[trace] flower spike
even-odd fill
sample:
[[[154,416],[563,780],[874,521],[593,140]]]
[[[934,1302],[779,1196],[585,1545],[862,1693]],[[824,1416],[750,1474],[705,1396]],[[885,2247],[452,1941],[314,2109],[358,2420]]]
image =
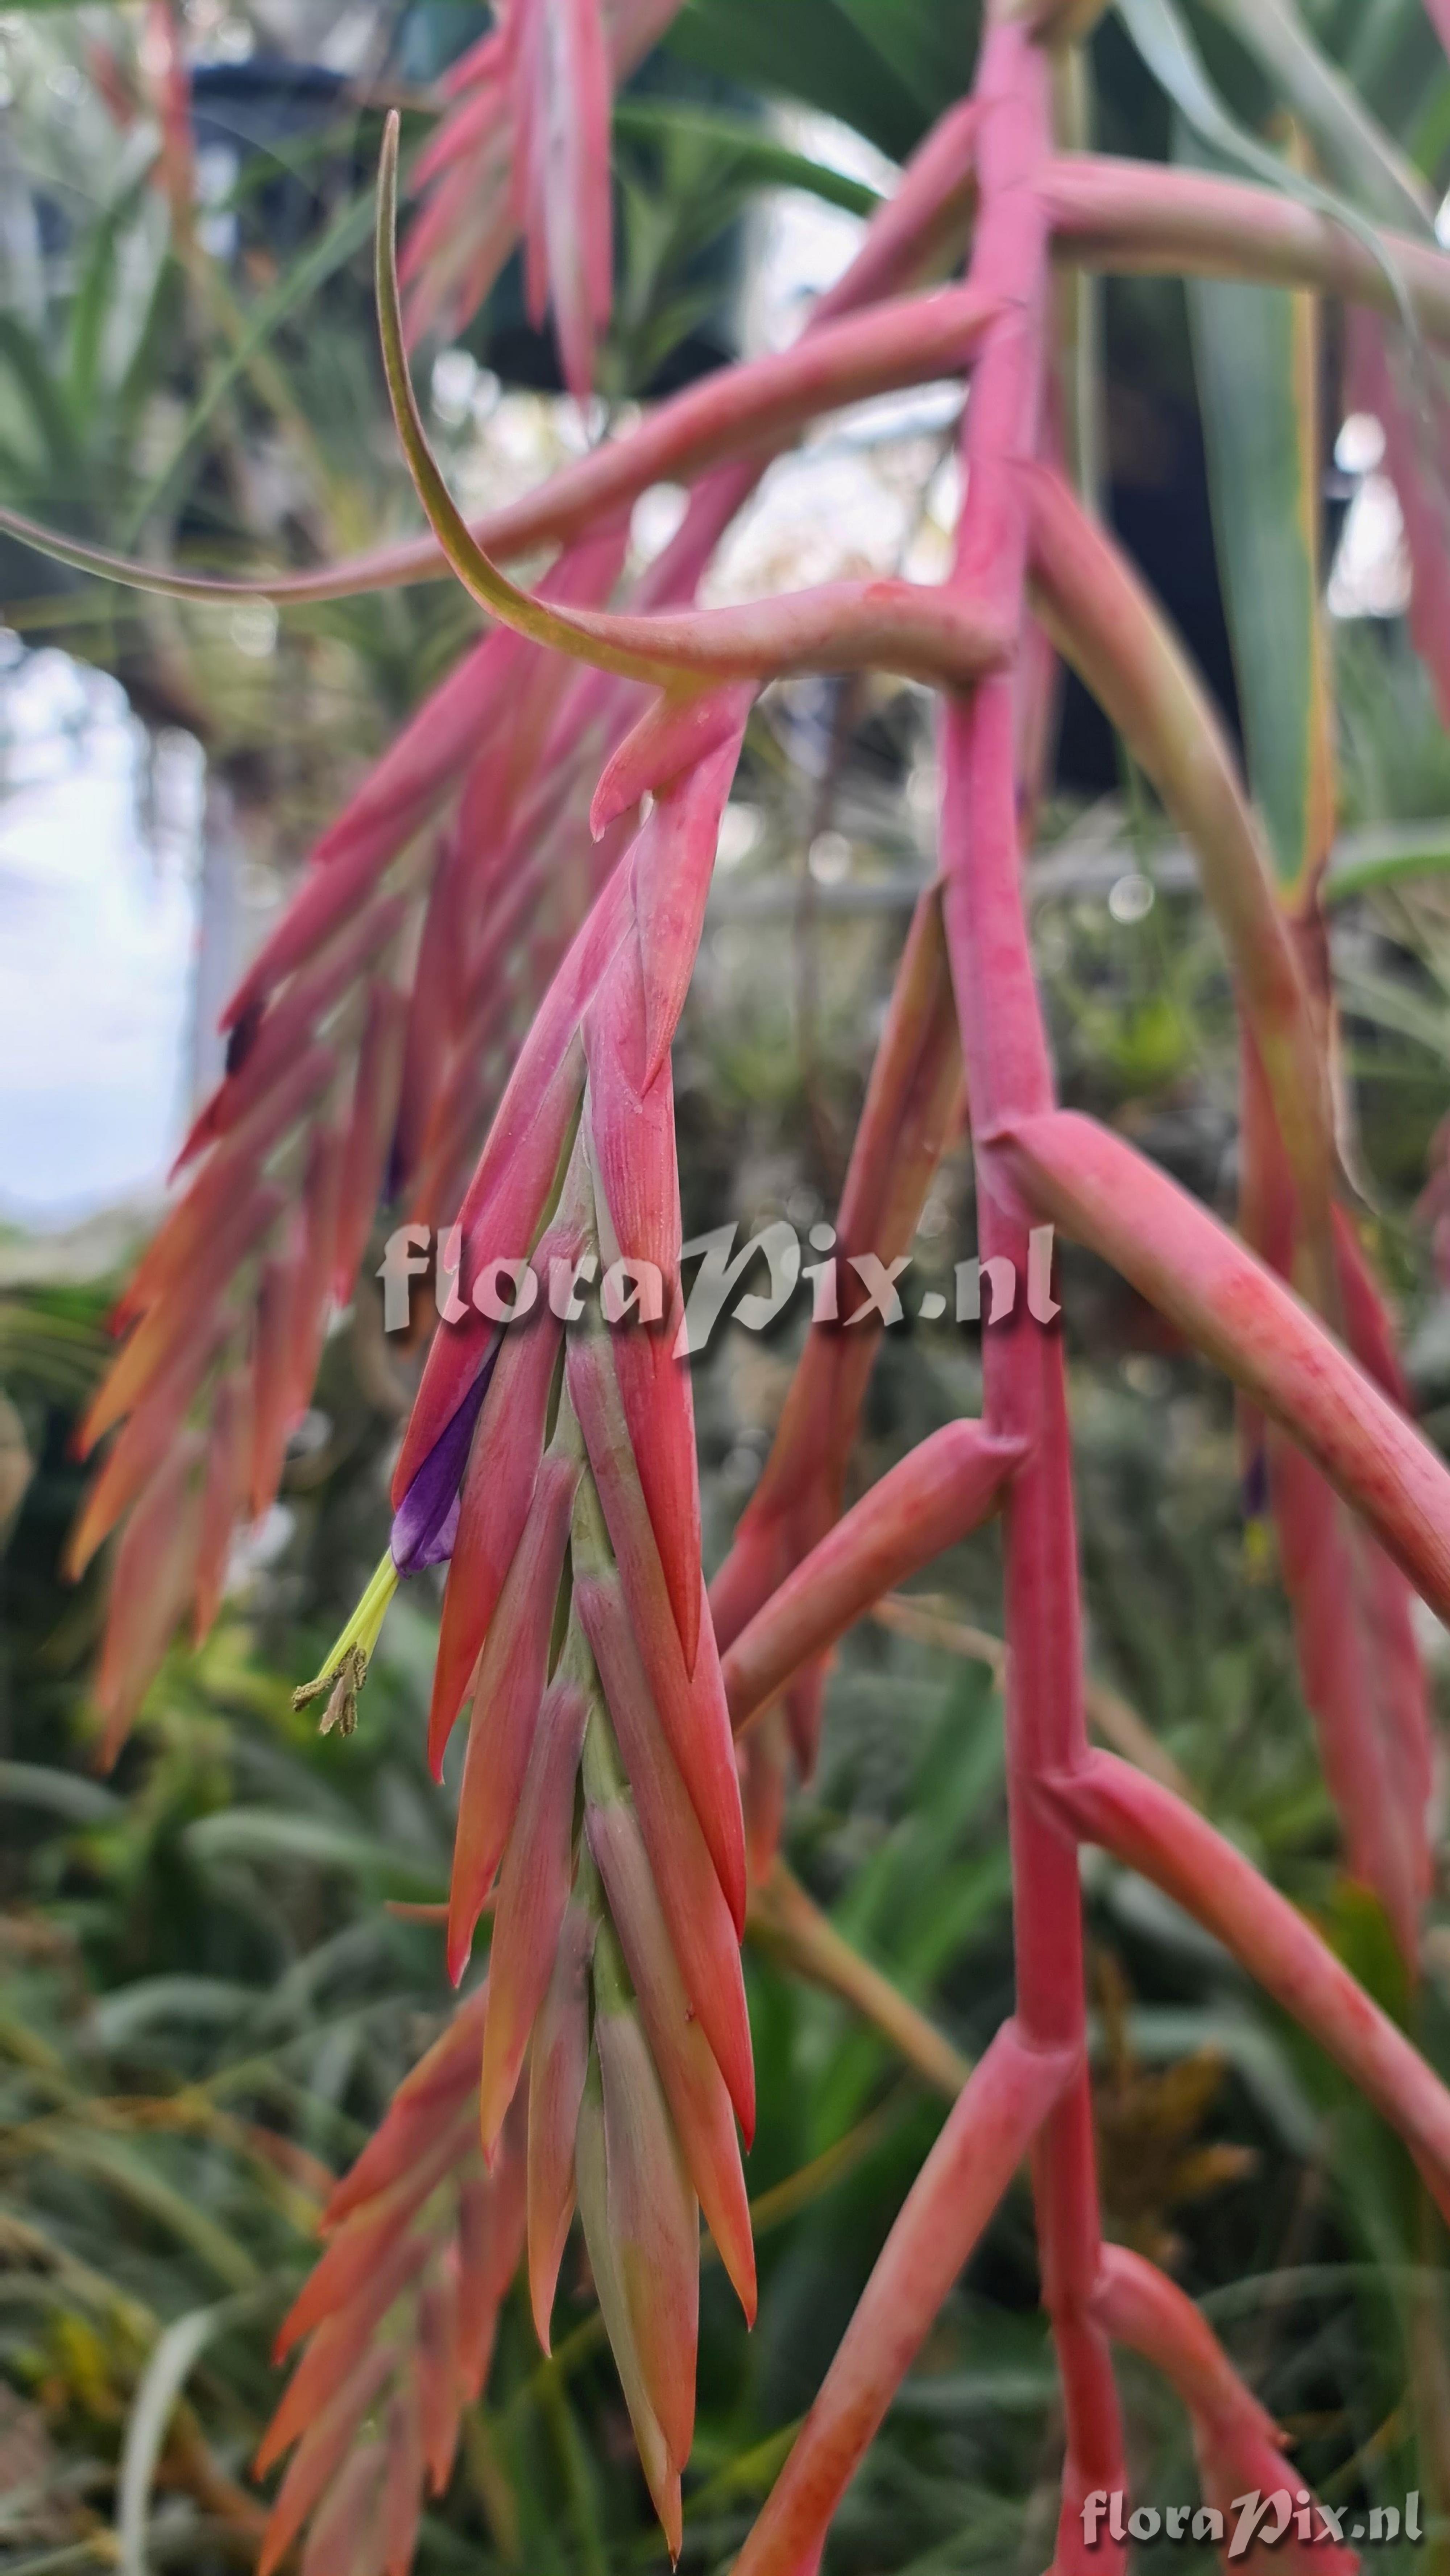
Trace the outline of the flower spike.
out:
[[[730,737],[661,793],[561,970],[541,1021],[540,1063],[583,1095],[577,1128],[538,1130],[522,1060],[465,1202],[460,1234],[476,1255],[490,1241],[499,1208],[528,1206],[537,1234],[529,1317],[500,1330],[484,1385],[473,1324],[444,1325],[424,1376],[395,1479],[410,1537],[451,1548],[430,1734],[436,1763],[462,1698],[472,1698],[450,1897],[448,1963],[456,1978],[497,1874],[491,1974],[478,2070],[481,2147],[486,2160],[527,2101],[531,2296],[545,2340],[564,2238],[577,2199],[655,2501],[677,2545],[678,2480],[692,2420],[697,2258],[696,2195],[750,2312],[755,2272],[732,2105],[749,2135],[755,2090],[738,1944],[745,1897],[740,1805],[719,1663],[704,1601],[688,1379],[673,1350],[681,1302],[669,1047],[699,933],[718,826],[746,709],[739,704]],[[610,1263],[629,1244],[669,1283],[657,1320],[564,1332],[555,1276]],[[620,2235],[614,2275],[600,2276],[599,2225]],[[582,1005],[583,1063],[568,1047]],[[668,2257],[654,2238],[669,2209]]]
[[[366,2562],[390,2576],[405,2576],[426,2493],[445,2485],[463,2409],[478,2398],[499,2308],[522,2251],[524,2147],[521,2123],[506,2123],[492,2174],[482,2169],[477,2130],[478,2043],[485,1991],[460,2005],[449,2028],[401,2086],[378,2134],[335,2194],[327,2217],[332,2239],[283,2329],[282,2350],[305,2338],[305,2350],[258,2454],[259,2473],[297,2445],[268,2520],[259,2566],[270,2576],[304,2528],[309,2532],[302,2564],[321,2576],[354,2576],[363,2543],[381,2553]]]

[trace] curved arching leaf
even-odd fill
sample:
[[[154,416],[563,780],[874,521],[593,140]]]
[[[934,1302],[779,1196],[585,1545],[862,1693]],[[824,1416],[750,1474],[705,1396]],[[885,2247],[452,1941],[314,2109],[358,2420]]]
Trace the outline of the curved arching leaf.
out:
[[[1274,288],[1194,278],[1187,289],[1208,468],[1219,573],[1235,662],[1250,784],[1264,819],[1282,894],[1301,897],[1323,868],[1333,830],[1332,718],[1320,596],[1318,386],[1318,307],[1315,299]],[[1223,166],[1180,129],[1174,155],[1199,167]]]

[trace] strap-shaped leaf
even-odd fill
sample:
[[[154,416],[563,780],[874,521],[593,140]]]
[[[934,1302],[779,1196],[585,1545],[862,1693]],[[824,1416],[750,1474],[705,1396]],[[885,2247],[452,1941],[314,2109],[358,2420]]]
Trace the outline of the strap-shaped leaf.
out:
[[[1292,0],[1208,0],[1216,16],[1235,33],[1285,103],[1304,124],[1337,181],[1383,221],[1410,229],[1428,229],[1432,209],[1422,181],[1337,68],[1314,42]]]
[[[1281,890],[1297,898],[1311,885],[1324,865],[1333,829],[1332,733],[1326,647],[1320,609],[1317,395],[1318,305],[1314,298],[1271,288],[1196,278],[1188,286],[1195,364],[1206,445],[1219,575],[1233,648],[1251,789],[1262,812]],[[1180,128],[1175,156],[1201,167],[1221,166]]]
[[[1386,275],[1407,328],[1414,335],[1417,328],[1401,269],[1371,221],[1350,201],[1305,175],[1247,131],[1229,111],[1210,78],[1174,0],[1117,0],[1118,12],[1138,53],[1186,124],[1207,148],[1303,205],[1343,225],[1370,252]],[[1423,230],[1423,208],[1416,197],[1397,219]]]
[[[939,110],[966,88],[972,60],[965,12],[946,0],[786,0],[687,0],[667,39],[668,49],[701,69],[817,108],[846,122],[895,159],[905,158]]]
[[[676,137],[714,146],[735,164],[743,178],[762,186],[795,188],[863,217],[873,213],[882,200],[877,189],[787,146],[755,122],[693,102],[627,95],[616,102],[613,121],[616,135],[656,142]]]

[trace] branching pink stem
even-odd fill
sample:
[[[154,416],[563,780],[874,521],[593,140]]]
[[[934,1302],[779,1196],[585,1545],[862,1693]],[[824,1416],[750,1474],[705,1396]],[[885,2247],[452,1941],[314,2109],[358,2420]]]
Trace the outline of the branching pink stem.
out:
[[[1408,2143],[1440,2208],[1450,2215],[1450,2094],[1409,2041],[1379,2009],[1296,1908],[1199,1814],[1114,1755],[1095,1751],[1068,1772],[1042,1776],[1041,1802],[1063,1829],[1100,1846],[1159,1887],[1212,1932],[1257,1982],[1319,2042]]]
[[[506,561],[548,546],[569,544],[629,506],[654,483],[691,480],[732,457],[784,447],[814,418],[845,405],[959,372],[970,359],[988,315],[971,287],[947,287],[862,311],[838,308],[789,349],[724,369],[664,402],[627,436],[606,442],[532,491],[469,524],[474,539],[490,555]],[[430,535],[311,572],[238,580],[183,574],[70,541],[4,509],[0,529],[41,551],[120,583],[218,603],[260,595],[299,606],[445,576],[450,568],[436,539]],[[869,273],[890,274],[883,244]]]
[[[1304,1227],[1326,1283],[1332,1272],[1329,1210],[1335,1154],[1328,1086],[1305,980],[1275,884],[1268,854],[1227,737],[1197,673],[1133,569],[1108,535],[1091,521],[1060,476],[1040,466],[1029,470],[1034,601],[1052,639],[1094,692],[1186,835],[1226,947],[1241,1007],[1269,1081],[1276,1118],[1298,1191]]]
[[[893,195],[875,212],[857,252],[833,287],[826,289],[813,309],[809,330],[816,331],[831,320],[896,293],[911,279],[928,276],[959,258],[976,198],[975,149],[980,117],[976,96],[967,96],[946,110],[907,163]]]
[[[610,510],[627,506],[655,480],[691,480],[717,458],[783,440],[821,410],[952,371],[983,318],[947,292],[914,300],[903,373],[891,345],[895,324],[883,324],[882,346],[838,340],[817,383],[800,347],[732,368],[664,403],[638,430],[560,472],[539,489],[471,524],[487,553],[504,560],[572,539]],[[1251,184],[1097,155],[1060,155],[1043,162],[1037,183],[1058,258],[1105,272],[1220,275],[1315,288],[1392,312],[1396,301],[1389,277],[1360,240],[1290,199]],[[234,580],[181,573],[71,541],[15,512],[0,511],[0,531],[98,578],[204,602],[264,598],[301,606],[447,576],[447,560],[433,536],[373,551],[315,571]],[[882,294],[885,284],[951,242],[966,217],[973,194],[972,150],[979,110],[974,98],[949,111],[930,136],[840,287],[821,300],[819,322]],[[1387,254],[1428,337],[1450,343],[1450,257],[1408,236],[1385,234]]]
[[[943,2297],[979,2238],[1029,2143],[1076,2071],[1072,2050],[1042,2050],[1010,2021],[999,2032],[961,2093],[894,2226],[788,2461],[736,2564],[734,2576],[794,2576],[816,2546],[928,2331]]]
[[[645,617],[568,608],[526,592],[512,583],[472,535],[435,461],[411,379],[403,333],[395,244],[400,119],[394,112],[385,127],[379,172],[376,277],[383,364],[398,434],[416,489],[452,568],[478,603],[524,637],[606,671],[666,686],[763,679],[788,671],[878,667],[944,686],[968,686],[1003,659],[1005,642],[966,585],[936,588],[896,580],[845,583],[715,612],[688,610]]]
[[[607,443],[539,488],[471,525],[476,541],[490,554],[510,559],[546,545],[567,543],[631,504],[654,483],[689,480],[733,456],[784,446],[812,419],[841,406],[962,371],[979,343],[989,315],[981,295],[970,285],[949,287],[818,320],[792,348],[723,370],[668,400],[626,437]],[[432,540],[390,550],[386,559],[394,582],[443,568]],[[884,243],[872,271],[889,276]]]
[[[1123,1140],[1079,1113],[1060,1112],[1003,1123],[979,1144],[983,1160],[998,1165],[998,1184],[1098,1253],[1182,1331],[1312,1456],[1347,1502],[1366,1518],[1438,1616],[1450,1620],[1450,1472],[1422,1436],[1298,1298],[1204,1207]]]
[[[1174,2388],[1190,2417],[1205,2497],[1221,2511],[1230,2550],[1237,2527],[1235,2499],[1249,2493],[1270,2494],[1289,2481],[1282,2433],[1242,2381],[1203,2316],[1186,2294],[1156,2267],[1123,2247],[1105,2247],[1094,2306],[1097,2319],[1112,2339],[1138,2351]],[[1333,2519],[1323,2514],[1305,2488],[1297,2492],[1309,2509],[1302,2524],[1296,2516],[1284,2538],[1281,2562],[1296,2576],[1355,2576],[1359,2563],[1353,2551],[1333,2540]]]
[[[1034,1794],[1043,1771],[1074,1768],[1086,1749],[1078,1561],[1060,1338],[1021,1313],[983,1339],[985,1420],[1026,1452],[1004,1503],[1007,1765],[1019,2027],[1036,2046],[1070,2052],[1079,2070],[1043,2128],[1032,2157],[1043,2279],[1061,2370],[1067,2443],[1055,2568],[1105,2563],[1101,2549],[1083,2560],[1082,2494],[1124,2484],[1120,2414],[1107,2344],[1091,2310],[1101,2240],[1086,2059],[1081,1912],[1074,1843]],[[1019,22],[990,23],[978,83],[980,212],[971,281],[1002,308],[978,359],[964,436],[967,488],[953,582],[1021,636],[1030,545],[1029,466],[1042,444],[1049,238],[1042,174],[1050,149],[1050,65]],[[1022,904],[1014,685],[1007,675],[992,678],[945,716],[941,843],[948,942],[959,1005],[972,1132],[991,1135],[1010,1119],[1047,1114],[1054,1089]],[[990,1167],[979,1163],[979,1251],[1026,1265],[1028,1228],[1020,1205],[995,1194]]]
[[[1016,1443],[996,1437],[976,1421],[960,1420],[931,1435],[877,1483],[802,1561],[735,1641],[721,1662],[733,1726],[738,1736],[813,1658],[830,1646],[879,1599],[987,1521],[1022,1455]]]
[[[1151,2263],[1120,2246],[1104,2246],[1094,2310],[1108,2335],[1141,2353],[1172,2385],[1193,2415],[1212,2418],[1249,2406],[1268,2428],[1269,2419],[1248,2394],[1208,2322],[1182,2290]]]
[[[1239,277],[1315,289],[1392,313],[1397,305],[1390,276],[1362,241],[1286,195],[1247,182],[1098,155],[1061,155],[1045,167],[1041,182],[1058,257],[1103,272]],[[1450,257],[1420,239],[1384,229],[1380,238],[1423,330],[1432,340],[1450,340]]]

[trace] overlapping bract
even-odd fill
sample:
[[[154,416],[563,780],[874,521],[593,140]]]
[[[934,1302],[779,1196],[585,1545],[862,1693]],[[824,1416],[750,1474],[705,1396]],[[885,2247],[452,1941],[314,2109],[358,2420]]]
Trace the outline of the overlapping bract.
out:
[[[504,630],[487,635],[429,699],[318,842],[295,895],[228,1005],[228,1071],[194,1121],[177,1163],[194,1174],[149,1246],[116,1309],[125,1341],[81,1428],[85,1450],[115,1434],[68,1544],[67,1567],[76,1577],[122,1521],[97,1698],[113,1756],[188,1605],[198,1639],[215,1617],[236,1528],[263,1515],[279,1489],[289,1435],[308,1405],[329,1317],[349,1301],[381,1201],[415,1224],[447,1228],[520,1036],[591,897],[629,843],[633,813],[620,813],[596,840],[587,817],[600,762],[625,736],[642,697],[633,685],[583,674]],[[547,587],[559,598],[605,597],[623,561],[623,532],[614,525],[563,555]],[[698,512],[645,578],[647,598],[689,596],[702,561]]]
[[[1281,1574],[1293,1608],[1302,1688],[1316,1723],[1325,1775],[1343,1830],[1346,1865],[1380,1902],[1407,1963],[1418,1963],[1421,1917],[1432,1874],[1433,1747],[1426,1681],[1414,1633],[1412,1584],[1295,1444],[1250,1411],[1247,1422],[1251,1461],[1262,1458],[1279,1539]],[[1266,1120],[1256,1068],[1246,1067],[1241,1219],[1247,1239],[1278,1274],[1291,1279],[1296,1272],[1295,1198]],[[1357,1362],[1402,1412],[1412,1410],[1381,1298],[1346,1214],[1335,1211],[1334,1315]]]
[[[478,1284],[507,1270],[516,1320],[502,1325],[463,1307],[434,1343],[398,1472],[399,1562],[457,1505],[429,1727],[436,1768],[463,1707],[469,1709],[448,1918],[448,1965],[460,1977],[485,1903],[495,1899],[478,2105],[484,2153],[492,2157],[527,2083],[530,2277],[535,2316],[545,2344],[558,2266],[576,2198],[648,2481],[672,2548],[680,2546],[679,2482],[692,2429],[700,2208],[749,2315],[754,2309],[753,2251],[736,2128],[754,2129],[753,2070],[738,1946],[746,1897],[741,1808],[720,1664],[700,1571],[699,1506],[688,1376],[674,1349],[683,1307],[670,1045],[688,981],[745,709],[739,706],[723,742],[681,775],[655,776],[652,810],[572,950],[521,1054],[461,1217],[461,1280]],[[600,1321],[584,1324],[578,1282],[599,1281]]]
[[[472,318],[522,235],[528,311],[536,327],[551,307],[564,382],[581,399],[592,390],[596,343],[609,318],[613,280],[610,136],[613,91],[663,33],[681,0],[507,0],[500,23],[454,64],[444,83],[451,104],[413,173],[413,185],[428,196],[410,229],[401,264],[410,339],[432,329],[456,333]]]
[[[1196,343],[1218,517],[1224,588],[1244,710],[1248,774],[1262,817],[1268,865],[1301,966],[1303,1025],[1312,1031],[1341,1132],[1340,1040],[1322,890],[1334,830],[1335,754],[1332,658],[1325,632],[1320,538],[1322,330],[1316,299],[1207,284],[1192,289]],[[1292,1443],[1245,1415],[1248,1488],[1267,1488],[1285,1586],[1293,1604],[1302,1689],[1318,1728],[1326,1778],[1341,1820],[1348,1865],[1383,1905],[1407,1962],[1417,1961],[1420,1911],[1430,1886],[1431,1751],[1426,1686],[1412,1627],[1410,1585]],[[1290,1164],[1257,1046],[1244,1039],[1239,1222],[1256,1251],[1284,1277],[1294,1280],[1403,1410],[1409,1405],[1386,1314],[1343,1205],[1320,1215],[1334,1179],[1326,1135],[1322,1186],[1307,1194]],[[1434,652],[1436,594],[1447,578],[1433,543],[1435,513],[1415,466],[1415,442],[1395,385],[1385,330],[1372,316],[1354,315],[1348,326],[1346,399],[1383,415],[1409,517],[1420,514],[1413,543],[1420,640]],[[1275,559],[1264,562],[1265,509],[1277,515]],[[1264,618],[1264,585],[1278,592],[1276,624]]]
[[[426,2496],[443,2493],[451,2474],[463,2411],[477,2401],[487,2376],[501,2303],[518,2267],[528,2224],[523,2105],[505,2125],[486,2166],[478,2134],[478,2070],[488,1991],[482,1986],[461,2005],[449,2026],[401,2085],[379,2130],[332,2195],[321,2221],[328,2247],[278,2333],[277,2358],[306,2345],[257,2456],[259,2473],[292,2452],[269,2517],[258,2567],[267,2576],[306,2531],[299,2562],[305,2576],[408,2576]]]

